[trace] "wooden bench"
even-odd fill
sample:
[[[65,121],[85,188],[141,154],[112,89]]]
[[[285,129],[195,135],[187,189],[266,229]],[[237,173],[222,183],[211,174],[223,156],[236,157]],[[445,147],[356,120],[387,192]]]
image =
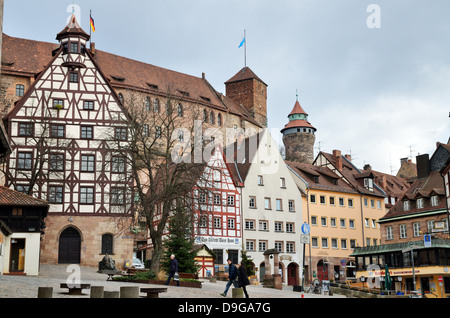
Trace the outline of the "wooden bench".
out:
[[[90,289],[91,284],[73,284],[61,283],[60,286],[60,288],[65,288],[69,289],[69,295],[82,295],[82,289]]]
[[[147,298],[159,298],[159,293],[163,292],[167,292],[167,288],[141,288],[140,291],[147,294]]]

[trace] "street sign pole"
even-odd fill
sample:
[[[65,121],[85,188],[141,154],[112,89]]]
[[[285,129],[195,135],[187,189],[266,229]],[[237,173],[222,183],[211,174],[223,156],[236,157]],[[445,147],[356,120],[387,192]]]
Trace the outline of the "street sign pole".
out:
[[[304,291],[305,270],[305,254],[306,240],[303,239],[303,250],[302,269],[302,291]],[[308,223],[304,222],[301,228],[303,235],[308,235],[310,231],[310,228]]]

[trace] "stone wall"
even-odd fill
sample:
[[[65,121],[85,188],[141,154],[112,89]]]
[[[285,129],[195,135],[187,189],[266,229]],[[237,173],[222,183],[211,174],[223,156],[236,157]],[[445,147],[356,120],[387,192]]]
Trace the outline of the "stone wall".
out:
[[[97,267],[99,262],[105,256],[101,254],[102,234],[112,234],[114,238],[112,259],[114,260],[117,268],[121,270],[126,260],[132,261],[133,251],[133,240],[134,236],[128,231],[121,231],[121,222],[125,225],[128,223],[122,217],[104,216],[88,216],[50,215],[46,219],[46,225],[45,234],[41,243],[41,264],[58,264],[58,259],[59,237],[62,231],[71,226],[78,230],[81,235],[81,256],[80,265],[87,266]]]
[[[315,135],[307,133],[296,133],[292,134],[288,134],[283,136],[283,141],[285,148],[285,160],[303,163],[312,164],[314,160],[314,149]]]

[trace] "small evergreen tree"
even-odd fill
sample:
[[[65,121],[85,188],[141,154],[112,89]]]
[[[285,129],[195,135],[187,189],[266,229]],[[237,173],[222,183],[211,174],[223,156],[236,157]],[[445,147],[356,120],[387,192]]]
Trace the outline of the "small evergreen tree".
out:
[[[184,208],[182,203],[178,201],[173,214],[169,222],[169,234],[167,239],[163,242],[164,250],[161,267],[168,271],[171,261],[170,257],[173,253],[178,262],[179,272],[190,273],[195,273],[198,271],[199,267],[194,259],[196,255],[196,251],[193,250],[194,245],[194,241],[191,234],[192,232],[192,221],[191,212],[187,209]]]
[[[247,251],[242,250],[241,253],[241,257],[242,261],[245,266],[248,277],[249,276],[255,275],[255,271],[254,271],[252,263],[253,261],[252,259],[248,258],[247,253]]]

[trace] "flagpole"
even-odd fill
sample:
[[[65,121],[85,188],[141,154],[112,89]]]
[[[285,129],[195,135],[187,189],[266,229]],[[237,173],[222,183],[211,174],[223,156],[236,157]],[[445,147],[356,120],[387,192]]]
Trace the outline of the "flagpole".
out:
[[[92,45],[91,44],[92,40],[91,33],[92,29],[91,24],[91,9],[90,11],[90,15],[89,26],[90,34],[89,32],[90,38],[89,37],[90,43],[90,49],[92,49]]]
[[[244,28],[244,65],[246,68],[246,41],[247,43],[246,36],[246,31]]]

